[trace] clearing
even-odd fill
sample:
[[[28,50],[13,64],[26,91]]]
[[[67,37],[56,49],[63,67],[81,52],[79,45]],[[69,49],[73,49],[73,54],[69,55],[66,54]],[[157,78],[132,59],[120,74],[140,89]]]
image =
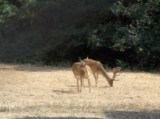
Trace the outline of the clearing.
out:
[[[160,119],[160,73],[132,72],[122,72],[118,78],[120,81],[114,81],[114,87],[110,87],[104,78],[100,75],[99,80],[98,87],[95,87],[95,81],[92,75],[90,76],[92,85],[90,94],[87,85],[87,81],[85,81],[85,87],[81,94],[77,92],[76,81],[70,68],[66,68],[50,67],[46,66],[42,67],[27,65],[14,65],[0,64],[0,119]],[[109,70],[108,74],[111,76],[111,72]]]

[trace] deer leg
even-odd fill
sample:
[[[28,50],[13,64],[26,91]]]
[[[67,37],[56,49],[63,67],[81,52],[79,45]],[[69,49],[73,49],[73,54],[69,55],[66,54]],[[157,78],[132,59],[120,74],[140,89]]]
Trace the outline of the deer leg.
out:
[[[95,81],[95,85],[97,88],[98,80],[98,73],[93,73],[94,75]]]
[[[91,92],[91,87],[90,78],[88,76],[88,80],[89,92]]]
[[[82,91],[83,83],[83,78],[80,78],[81,83],[80,92]]]
[[[96,73],[96,88],[98,84],[98,73]]]
[[[79,93],[79,78],[77,78],[77,90]]]
[[[95,85],[97,88],[97,84],[96,81],[97,83],[96,73],[93,73],[93,75],[95,79]]]

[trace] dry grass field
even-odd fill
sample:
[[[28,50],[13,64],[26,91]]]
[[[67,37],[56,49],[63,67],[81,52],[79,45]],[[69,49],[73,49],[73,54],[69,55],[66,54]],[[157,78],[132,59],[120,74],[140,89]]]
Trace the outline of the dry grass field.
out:
[[[114,81],[114,87],[109,87],[105,79],[100,75],[99,80],[98,87],[94,87],[95,83],[94,79],[92,75],[90,76],[92,85],[91,92],[90,94],[87,85],[87,81],[85,81],[85,87],[82,93],[77,93],[76,81],[70,68],[43,67],[32,66],[28,65],[12,65],[0,64],[0,119],[160,119],[160,73],[131,72],[127,72],[123,71],[119,77],[120,81]],[[111,76],[111,72],[107,72]]]

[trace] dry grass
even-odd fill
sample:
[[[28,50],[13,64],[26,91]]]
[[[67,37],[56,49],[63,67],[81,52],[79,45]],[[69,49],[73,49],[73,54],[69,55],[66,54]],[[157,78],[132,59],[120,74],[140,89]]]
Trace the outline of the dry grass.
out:
[[[67,69],[51,67],[40,67],[25,65],[10,65],[0,64],[0,119],[72,119],[99,119],[103,118],[108,119],[156,119],[160,118],[160,74],[157,74],[141,72],[134,73],[130,72],[122,72],[119,78],[122,80],[114,82],[114,87],[109,87],[107,83],[103,77],[99,77],[99,82],[98,87],[94,87],[94,77],[90,76],[92,85],[91,92],[90,94],[87,86],[87,82],[84,82],[86,86],[82,93],[77,93],[76,85],[76,81],[72,74],[71,69]],[[111,72],[108,73],[111,75]]]

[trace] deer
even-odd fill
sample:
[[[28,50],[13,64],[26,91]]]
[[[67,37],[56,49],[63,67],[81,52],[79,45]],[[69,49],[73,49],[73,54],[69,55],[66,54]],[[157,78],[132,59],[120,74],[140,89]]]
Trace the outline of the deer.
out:
[[[117,81],[119,80],[115,80],[116,76],[119,76],[119,74],[116,74],[120,72],[121,68],[122,67],[119,67],[113,68],[112,73],[113,71],[113,75],[112,78],[107,74],[101,62],[99,61],[95,61],[97,60],[89,59],[88,57],[85,59],[83,59],[83,63],[84,61],[90,68],[93,75],[95,79],[95,85],[97,88],[98,80],[98,76],[100,73],[103,77],[104,76],[110,87],[113,87],[113,81]]]
[[[77,88],[78,92],[82,92],[82,87],[84,87],[83,83],[84,85],[84,79],[87,79],[88,80],[89,92],[91,92],[91,86],[89,77],[87,69],[87,66],[85,62],[81,61],[79,62],[77,62],[73,63],[72,68],[72,70],[77,82]],[[80,82],[81,85],[79,87],[79,80]]]

